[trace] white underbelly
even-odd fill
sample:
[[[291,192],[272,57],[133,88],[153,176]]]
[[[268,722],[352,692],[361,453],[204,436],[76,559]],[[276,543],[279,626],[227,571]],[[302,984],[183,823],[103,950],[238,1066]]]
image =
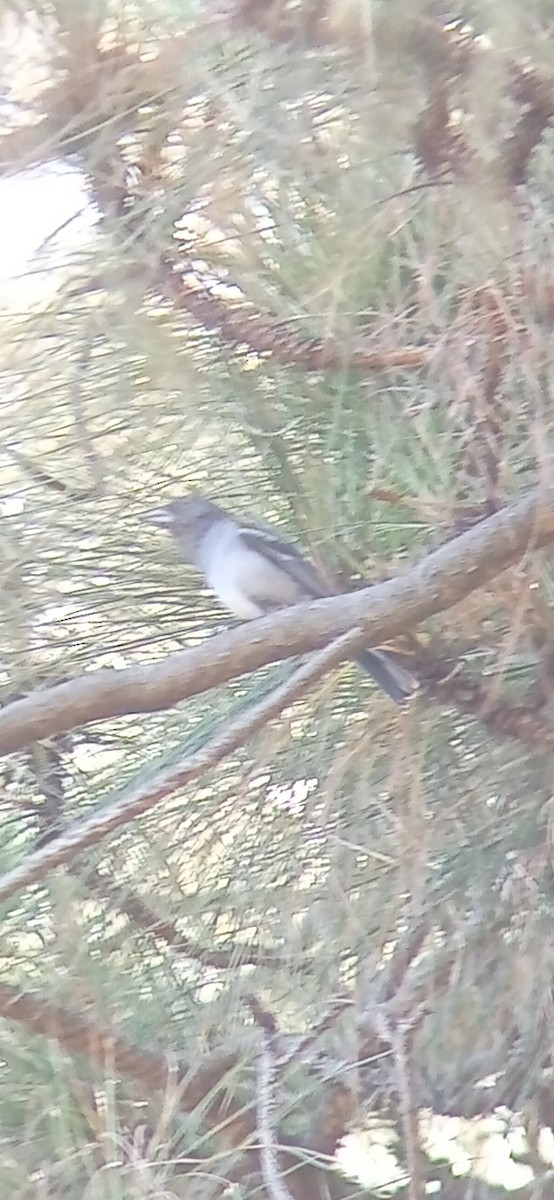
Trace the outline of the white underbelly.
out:
[[[252,597],[256,597],[255,581],[263,564],[258,555],[245,547],[240,547],[237,554],[236,530],[230,522],[225,528],[215,530],[205,539],[203,568],[208,585],[216,594],[223,605],[239,620],[251,620],[263,614],[264,609]]]
[[[241,584],[241,580],[236,578],[229,562],[228,562],[224,570],[212,569],[207,575],[207,581],[209,585],[216,594],[223,605],[236,617],[240,620],[251,620],[263,614],[260,607],[245,595],[244,588]]]
[[[204,572],[207,583],[216,594],[223,605],[239,620],[252,620],[272,610],[298,602],[302,597],[302,590],[290,575],[247,545],[237,543],[237,529],[230,522],[223,528],[219,527],[206,537],[199,565]]]

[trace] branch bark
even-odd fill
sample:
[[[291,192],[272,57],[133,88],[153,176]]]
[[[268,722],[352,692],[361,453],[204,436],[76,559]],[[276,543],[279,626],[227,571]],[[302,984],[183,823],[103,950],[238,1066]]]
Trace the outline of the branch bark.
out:
[[[130,667],[122,670],[103,669],[39,692],[8,705],[0,715],[0,755],[20,750],[34,741],[94,722],[135,713],[160,711],[270,663],[314,650],[358,626],[363,626],[367,646],[377,645],[410,629],[433,614],[447,610],[490,581],[527,553],[554,540],[554,484],[542,485],[433,552],[401,576],[373,587],[296,606],[209,639],[200,646],[173,654],[160,663]]]

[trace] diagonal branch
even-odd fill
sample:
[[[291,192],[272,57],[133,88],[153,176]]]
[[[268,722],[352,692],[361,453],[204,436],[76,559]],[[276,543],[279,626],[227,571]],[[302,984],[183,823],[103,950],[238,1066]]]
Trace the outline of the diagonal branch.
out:
[[[219,332],[221,338],[229,344],[248,348],[249,353],[272,356],[275,360],[289,366],[297,366],[308,372],[347,368],[354,370],[382,372],[428,368],[434,355],[431,346],[407,346],[394,349],[377,349],[359,341],[346,349],[337,339],[302,336],[288,323],[260,311],[249,305],[233,306],[197,281],[187,286],[178,272],[173,270],[172,264],[164,261],[160,268],[157,283],[164,295],[169,297],[178,308],[186,310],[207,329]]]
[[[540,486],[433,552],[400,577],[360,591],[295,606],[215,637],[197,647],[175,653],[158,664],[135,666],[121,670],[103,669],[39,692],[8,705],[0,715],[0,755],[16,751],[34,741],[96,721],[134,713],[160,711],[267,664],[315,649],[362,624],[367,645],[376,645],[411,629],[429,616],[448,609],[490,581],[529,552],[554,540],[554,484]]]
[[[58,866],[73,861],[80,852],[97,844],[117,829],[152,809],[171,794],[221,761],[240,746],[253,734],[305,693],[311,684],[340,660],[361,636],[360,630],[356,629],[340,638],[314,656],[289,679],[258,704],[230,722],[201,748],[170,766],[166,766],[147,782],[130,787],[118,801],[101,809],[88,818],[76,823],[35,853],[28,856],[23,864],[0,877],[0,901],[8,899],[22,888],[37,882]]]
[[[148,1049],[131,1042],[108,1027],[100,1025],[89,1016],[51,1002],[41,995],[25,991],[0,979],[0,1014],[4,1020],[21,1023],[34,1033],[56,1041],[69,1054],[80,1054],[105,1069],[107,1063],[116,1074],[137,1079],[144,1086],[148,1093],[166,1089],[171,1085],[179,1087],[181,1111],[192,1111],[219,1087],[223,1086],[226,1074],[236,1066],[237,1053],[220,1051],[206,1056],[202,1066],[194,1069],[186,1062],[175,1060],[161,1049]]]
[[[82,880],[85,886],[111,905],[116,906],[136,926],[150,936],[166,943],[172,950],[204,965],[220,970],[253,966],[260,966],[278,969],[284,966],[286,957],[266,951],[262,943],[235,944],[230,948],[204,946],[182,933],[175,922],[166,916],[161,916],[151,903],[147,903],[139,893],[131,888],[121,886],[111,878],[95,869],[90,868],[82,876],[76,872],[76,877]]]

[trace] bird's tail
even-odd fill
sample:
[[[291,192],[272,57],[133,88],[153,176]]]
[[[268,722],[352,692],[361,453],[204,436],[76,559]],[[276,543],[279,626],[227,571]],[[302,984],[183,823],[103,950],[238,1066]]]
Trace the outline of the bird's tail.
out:
[[[418,688],[418,682],[414,675],[387,653],[379,650],[364,650],[356,657],[356,661],[390,697],[396,703],[401,705],[407,701]]]

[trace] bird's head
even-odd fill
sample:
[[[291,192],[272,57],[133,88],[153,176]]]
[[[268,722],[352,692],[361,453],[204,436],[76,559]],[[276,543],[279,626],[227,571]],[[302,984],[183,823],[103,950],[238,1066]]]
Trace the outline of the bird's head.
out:
[[[196,549],[215,521],[223,515],[222,510],[211,501],[199,494],[193,494],[186,497],[173,500],[167,504],[148,510],[142,518],[147,523],[166,530],[173,535],[184,555],[192,561],[196,561]]]

